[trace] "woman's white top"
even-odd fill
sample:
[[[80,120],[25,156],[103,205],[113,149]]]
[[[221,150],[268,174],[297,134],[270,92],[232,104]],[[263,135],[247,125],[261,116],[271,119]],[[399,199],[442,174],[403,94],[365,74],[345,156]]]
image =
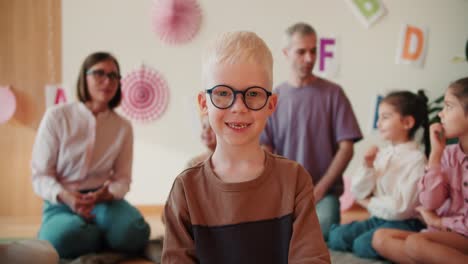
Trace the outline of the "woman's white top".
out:
[[[96,117],[82,102],[73,102],[52,107],[47,110],[40,124],[33,149],[32,158],[32,179],[34,191],[42,198],[53,203],[57,203],[57,196],[62,189],[75,191],[98,188],[103,185],[106,181],[110,181],[109,190],[116,199],[122,199],[128,191],[132,177],[133,135],[131,124],[114,112],[110,110],[100,113]]]

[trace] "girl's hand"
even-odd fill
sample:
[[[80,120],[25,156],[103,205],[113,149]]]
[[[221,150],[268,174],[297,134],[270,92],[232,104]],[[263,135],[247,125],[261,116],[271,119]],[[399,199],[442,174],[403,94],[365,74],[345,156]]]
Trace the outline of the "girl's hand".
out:
[[[82,217],[87,220],[94,218],[94,217],[91,213],[94,208],[95,201],[92,197],[88,197],[78,192],[64,190],[59,193],[58,197],[61,202],[65,204],[74,212]]]
[[[440,217],[433,212],[435,211],[425,209],[424,207],[420,206],[415,209],[421,214],[421,215],[423,219],[427,226],[430,226],[437,229],[442,229],[442,222],[441,217]]]
[[[429,167],[433,166],[440,165],[440,161],[442,156],[443,151],[446,145],[446,139],[442,125],[439,123],[435,123],[430,126],[430,133],[431,151],[428,164]]]
[[[373,168],[373,164],[375,160],[377,154],[379,150],[377,146],[374,145],[369,148],[364,156],[364,165],[369,168]]]

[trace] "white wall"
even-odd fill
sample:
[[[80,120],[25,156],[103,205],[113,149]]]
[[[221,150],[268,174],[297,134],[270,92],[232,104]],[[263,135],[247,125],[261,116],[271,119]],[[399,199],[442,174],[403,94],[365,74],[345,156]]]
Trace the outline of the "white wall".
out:
[[[340,37],[342,58],[340,75],[332,80],[342,85],[351,101],[366,139],[356,145],[356,153],[347,174],[351,173],[364,150],[377,139],[368,129],[372,117],[370,111],[374,96],[379,91],[394,89],[413,89],[424,88],[434,97],[442,93],[450,81],[468,75],[468,63],[451,63],[452,56],[464,54],[464,46],[468,36],[468,0],[383,0],[388,12],[383,19],[369,29],[364,29],[343,0],[314,0],[278,1],[270,0],[199,0],[203,11],[202,29],[192,42],[179,46],[168,46],[161,43],[151,30],[150,21],[151,0],[63,0],[63,82],[73,89],[81,62],[89,53],[100,50],[110,51],[117,56],[124,74],[145,63],[165,74],[170,87],[171,99],[166,113],[157,121],[146,124],[134,124],[135,137],[134,180],[128,199],[135,204],[163,204],[174,179],[189,159],[204,150],[199,141],[199,131],[195,103],[195,94],[201,88],[200,71],[200,53],[207,40],[219,32],[237,30],[251,30],[263,37],[275,55],[274,80],[276,84],[287,78],[288,70],[281,54],[282,35],[285,28],[294,22],[303,21],[312,24],[320,35],[335,35]],[[421,69],[394,63],[397,44],[402,22],[429,27],[429,41],[425,66]]]

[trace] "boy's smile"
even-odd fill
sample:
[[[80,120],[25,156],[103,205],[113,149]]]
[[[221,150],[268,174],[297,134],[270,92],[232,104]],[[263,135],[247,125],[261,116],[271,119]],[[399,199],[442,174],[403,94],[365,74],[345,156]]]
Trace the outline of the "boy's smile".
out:
[[[234,122],[226,122],[225,124],[231,128],[235,130],[242,130],[250,126],[252,124],[250,123]]]

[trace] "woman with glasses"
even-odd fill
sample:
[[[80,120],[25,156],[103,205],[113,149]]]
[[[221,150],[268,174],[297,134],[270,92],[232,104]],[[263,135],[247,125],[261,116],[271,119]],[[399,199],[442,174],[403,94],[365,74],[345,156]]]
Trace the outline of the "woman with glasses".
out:
[[[84,60],[78,77],[77,92],[79,101],[55,106],[47,109],[39,128],[33,149],[32,162],[32,179],[34,191],[44,200],[42,225],[39,234],[39,238],[50,242],[58,252],[61,258],[73,258],[105,249],[126,253],[136,253],[143,250],[149,238],[150,228],[136,208],[123,199],[129,190],[132,177],[133,137],[131,124],[114,111],[121,101],[120,69],[117,60],[110,53],[98,52],[90,55]]]

